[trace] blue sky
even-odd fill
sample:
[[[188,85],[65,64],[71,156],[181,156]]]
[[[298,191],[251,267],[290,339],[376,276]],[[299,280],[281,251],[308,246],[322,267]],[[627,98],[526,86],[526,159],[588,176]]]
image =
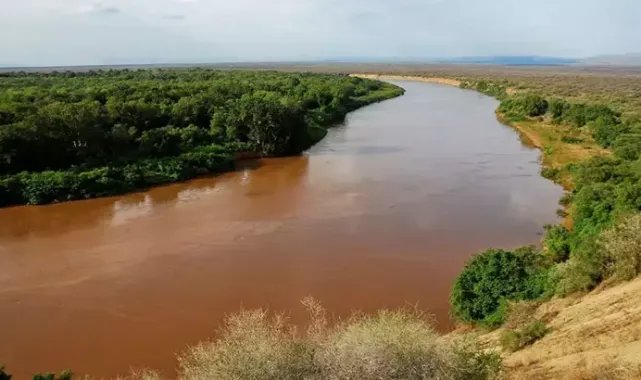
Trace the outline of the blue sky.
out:
[[[641,51],[641,0],[99,0],[0,0],[0,64],[41,65],[247,61],[304,60],[342,58],[407,59],[497,55],[536,55],[578,57]]]

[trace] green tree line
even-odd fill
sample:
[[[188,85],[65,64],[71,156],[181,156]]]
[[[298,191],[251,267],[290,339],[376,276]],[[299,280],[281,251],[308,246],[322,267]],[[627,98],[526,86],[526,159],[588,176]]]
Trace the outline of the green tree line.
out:
[[[120,70],[50,73],[16,73],[0,74],[0,206],[15,204],[37,204],[115,194],[152,185],[190,178],[194,176],[233,168],[233,156],[240,152],[266,156],[298,154],[323,137],[327,127],[342,120],[348,112],[370,103],[401,95],[403,90],[387,83],[339,75],[190,69],[186,70]]]

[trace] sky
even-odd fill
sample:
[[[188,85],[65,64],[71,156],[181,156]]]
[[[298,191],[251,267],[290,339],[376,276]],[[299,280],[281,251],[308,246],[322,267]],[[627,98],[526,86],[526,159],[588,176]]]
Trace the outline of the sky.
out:
[[[641,0],[98,0],[0,0],[0,65],[34,66],[100,64],[233,62],[246,61],[301,61],[334,59],[413,60],[458,57],[503,55],[537,55],[575,58],[607,54],[641,53]]]

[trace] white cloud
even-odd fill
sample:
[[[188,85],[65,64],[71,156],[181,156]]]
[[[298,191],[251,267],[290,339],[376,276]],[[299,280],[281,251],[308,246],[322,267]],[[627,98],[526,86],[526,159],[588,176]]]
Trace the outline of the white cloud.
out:
[[[162,60],[173,62],[237,60],[277,60],[343,57],[441,57],[446,56],[526,54],[576,56],[634,51],[641,47],[641,2],[634,0],[540,0],[534,1],[490,0],[249,0],[26,0],[16,1],[4,0],[0,21],[0,63],[46,64],[97,63],[127,61],[144,62]]]

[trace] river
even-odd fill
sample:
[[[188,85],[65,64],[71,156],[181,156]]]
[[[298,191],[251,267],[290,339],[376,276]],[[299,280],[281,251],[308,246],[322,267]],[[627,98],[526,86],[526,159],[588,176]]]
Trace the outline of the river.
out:
[[[408,91],[404,96],[364,108],[349,115],[345,123],[330,130],[326,138],[300,157],[244,162],[238,171],[123,196],[45,206],[0,208],[0,360],[18,379],[38,371],[58,371],[66,368],[100,377],[126,373],[130,367],[152,367],[171,375],[176,365],[175,354],[213,334],[224,316],[241,308],[263,307],[288,313],[295,322],[304,321],[300,299],[311,294],[333,314],[341,317],[353,310],[372,311],[379,308],[416,305],[434,314],[439,329],[449,329],[448,294],[455,277],[471,254],[488,247],[510,247],[539,242],[543,224],[558,222],[555,212],[562,188],[539,176],[539,152],[522,144],[516,131],[497,122],[494,113],[498,101],[475,92],[437,84],[398,81]]]

